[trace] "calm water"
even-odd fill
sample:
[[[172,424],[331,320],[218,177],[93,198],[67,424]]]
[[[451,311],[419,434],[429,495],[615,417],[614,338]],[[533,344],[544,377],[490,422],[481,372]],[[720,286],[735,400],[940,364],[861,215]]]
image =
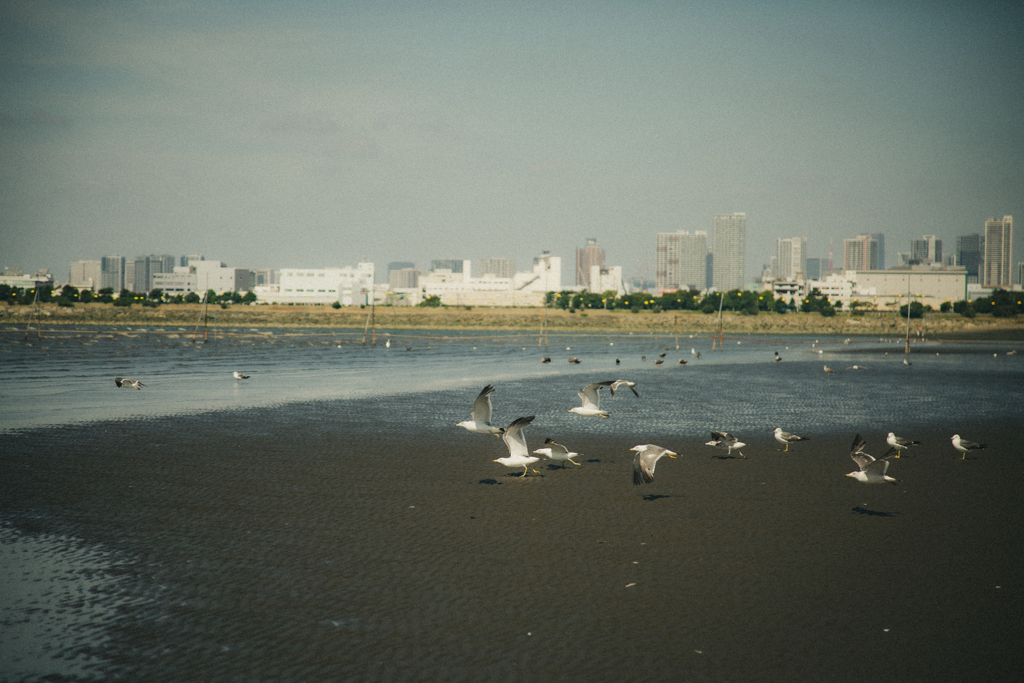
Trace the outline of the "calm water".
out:
[[[899,342],[729,339],[725,352],[712,352],[710,339],[646,336],[555,336],[540,350],[533,335],[418,333],[363,347],[361,331],[247,330],[194,345],[187,330],[80,328],[24,338],[24,331],[0,331],[0,455],[9,474],[0,485],[0,568],[8,579],[0,590],[0,680],[185,680],[606,680],[749,677],[773,653],[804,643],[789,659],[770,662],[778,680],[812,680],[833,669],[861,628],[883,633],[903,619],[912,635],[876,646],[893,659],[931,658],[934,676],[953,644],[928,631],[950,619],[984,628],[1021,600],[995,547],[1018,548],[1021,534],[997,528],[1016,496],[979,479],[946,490],[957,462],[947,436],[994,441],[995,481],[1020,481],[1014,432],[1024,416],[1024,357],[1013,344],[917,344],[906,367]],[[518,480],[490,460],[503,454],[502,442],[456,429],[481,386],[494,383],[495,423],[536,414],[528,434],[532,446],[548,435],[585,453],[584,467]],[[927,440],[928,455],[896,463],[904,488],[847,486],[848,444],[854,432],[864,433],[873,453],[888,430]],[[629,445],[659,442],[690,458],[661,465],[642,512],[628,476]],[[586,419],[567,413],[584,383],[621,377],[635,380],[640,395],[601,396],[612,419]],[[873,606],[838,585],[904,561],[886,589],[892,607]],[[747,460],[717,460],[702,445],[711,429],[727,429],[750,443]],[[770,432],[776,426],[813,437],[793,458],[778,460]],[[880,673],[852,654],[840,670],[867,677]],[[141,391],[114,388],[114,375],[137,377],[147,386]],[[979,612],[996,584],[1009,601]],[[981,565],[990,573],[968,590],[961,579]],[[604,585],[650,590],[626,601]],[[755,625],[785,623],[776,642]],[[984,660],[998,673],[1007,669],[986,650]],[[844,640],[843,648],[819,636],[824,631]],[[253,376],[239,383],[233,369]]]

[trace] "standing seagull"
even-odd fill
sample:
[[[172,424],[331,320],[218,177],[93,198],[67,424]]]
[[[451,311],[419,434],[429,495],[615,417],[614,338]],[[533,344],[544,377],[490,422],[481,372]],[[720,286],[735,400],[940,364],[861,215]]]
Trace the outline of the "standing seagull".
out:
[[[789,444],[798,441],[809,440],[809,437],[802,437],[797,435],[782,431],[780,427],[774,430],[774,436],[777,441],[785,445],[787,447],[781,452],[788,452],[788,448]]]
[[[897,480],[885,475],[889,465],[889,455],[877,460],[872,456],[863,452],[865,442],[861,436],[857,434],[851,448],[851,457],[858,466],[859,470],[845,475],[863,483],[870,484],[891,483],[896,484]]]
[[[500,439],[502,432],[502,428],[491,425],[492,413],[492,405],[490,396],[494,389],[493,385],[486,385],[475,400],[471,414],[472,419],[455,424],[475,433],[491,434]]]
[[[237,371],[233,371],[233,377],[238,380],[244,380],[249,378],[250,376],[249,375],[245,375]]]
[[[116,386],[120,388],[133,388],[139,390],[144,386],[146,386],[139,381],[131,378],[126,378],[116,377],[114,380]]]
[[[617,380],[613,381],[606,381],[593,383],[586,386],[578,392],[582,405],[579,407],[570,408],[568,412],[572,412],[582,416],[592,416],[609,417],[608,412],[600,409],[599,405],[600,401],[599,394],[599,390],[603,387],[609,387],[612,395],[618,387],[624,385],[629,387],[635,395],[639,396],[635,388],[635,383],[627,380]]]
[[[958,435],[954,435],[951,439],[953,447],[958,451],[962,453],[962,459],[965,459],[966,453],[972,450],[978,450],[986,448],[986,444],[980,444],[971,442],[964,440]]]
[[[828,375],[834,374],[835,371],[826,364],[825,366],[824,364],[824,372]]]
[[[896,436],[893,432],[889,432],[887,436],[886,441],[894,452],[896,459],[900,457],[899,451],[906,450],[912,445],[921,445],[923,442],[908,439]]]
[[[730,456],[732,450],[739,450],[741,457],[745,457],[739,449],[748,445],[738,440],[739,439],[727,432],[717,431],[711,431],[712,440],[706,443],[706,445],[725,448]]]
[[[509,456],[493,460],[509,468],[524,467],[523,477],[527,476],[527,469],[541,458],[530,455],[522,429],[531,423],[535,416],[517,418],[505,429],[502,437],[509,451]]]
[[[653,482],[653,477],[657,461],[664,456],[675,459],[678,454],[653,444],[636,445],[631,450],[636,452],[633,465],[633,481],[634,485]]]
[[[533,453],[543,455],[553,460],[562,462],[562,468],[564,468],[564,462],[567,461],[571,462],[575,465],[580,466],[580,464],[572,460],[572,457],[580,454],[570,451],[564,446],[555,442],[551,439],[547,438],[544,443],[544,447],[534,450]]]

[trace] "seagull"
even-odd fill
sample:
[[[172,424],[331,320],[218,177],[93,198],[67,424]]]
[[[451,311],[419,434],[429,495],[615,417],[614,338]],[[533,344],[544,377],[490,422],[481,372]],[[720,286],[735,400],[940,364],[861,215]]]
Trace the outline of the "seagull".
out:
[[[389,349],[391,345],[390,339],[387,339],[385,343],[385,347]]]
[[[747,445],[739,440],[734,436],[727,432],[717,431],[712,431],[712,440],[706,443],[706,445],[725,448],[730,456],[732,450],[738,450]],[[740,450],[740,456],[745,457]]]
[[[789,444],[798,441],[809,440],[809,437],[803,437],[783,431],[780,427],[774,430],[774,436],[777,441],[785,445],[787,447],[781,452],[788,452],[788,448]]]
[[[251,376],[245,375],[237,371],[233,371],[233,377],[238,380],[242,380],[247,379]]]
[[[531,423],[535,416],[517,418],[505,429],[502,437],[509,451],[509,456],[493,460],[509,468],[524,467],[523,477],[527,476],[527,471],[533,463],[537,462],[540,458],[529,454],[529,452],[522,429]]]
[[[863,452],[865,443],[862,437],[857,433],[851,448],[851,457],[858,466],[860,470],[844,475],[867,484],[876,484],[888,482],[896,484],[897,480],[885,475],[889,465],[888,455],[877,460],[872,456]]]
[[[889,432],[887,436],[886,441],[894,452],[896,459],[900,457],[899,451],[906,450],[912,445],[921,445],[922,442],[908,439],[896,436],[893,432]]]
[[[905,366],[909,366],[913,364],[912,363],[905,359],[904,358],[902,362]]]
[[[586,386],[578,392],[582,405],[579,407],[570,408],[568,412],[576,413],[582,416],[598,416],[607,418],[609,415],[606,411],[599,409],[599,390],[603,387],[608,386],[613,396],[616,388],[624,384],[630,387],[634,394],[638,395],[634,387],[635,383],[624,380],[618,380],[614,381],[606,381],[593,383]]]
[[[834,374],[835,371],[826,364],[825,366],[824,364],[824,372],[828,375]]]
[[[972,450],[978,450],[986,448],[986,444],[980,444],[971,442],[964,440],[958,435],[954,435],[951,439],[952,444],[954,448],[962,453],[962,459],[965,459],[966,453]]]
[[[653,444],[636,445],[631,450],[636,452],[633,465],[633,481],[634,485],[653,482],[653,477],[657,461],[664,456],[675,459],[678,454]]]
[[[697,355],[697,353],[694,347],[691,347],[691,355]]]
[[[564,462],[567,461],[571,462],[575,465],[581,465],[572,460],[572,457],[580,454],[568,451],[566,447],[553,441],[552,439],[547,438],[544,443],[544,447],[533,451],[536,454],[544,455],[551,460],[559,461],[563,463],[561,468],[564,468]]]
[[[868,369],[866,366],[860,365],[855,365],[845,368],[848,370],[863,370]]]
[[[116,377],[114,380],[116,386],[120,388],[133,388],[139,390],[144,386],[146,386],[139,381],[131,378],[126,378]]]
[[[500,439],[502,432],[502,428],[491,425],[492,411],[492,405],[490,396],[494,390],[493,385],[486,385],[474,401],[471,414],[472,419],[454,425],[463,427],[471,432],[485,434],[492,434]]]

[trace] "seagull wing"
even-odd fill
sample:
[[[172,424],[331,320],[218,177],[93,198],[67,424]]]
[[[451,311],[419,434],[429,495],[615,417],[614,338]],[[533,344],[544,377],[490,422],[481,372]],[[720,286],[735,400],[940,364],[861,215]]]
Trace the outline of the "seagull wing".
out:
[[[639,398],[639,395],[635,388],[635,383],[627,380],[620,379],[613,382],[609,385],[611,393],[614,397],[615,391],[618,387],[623,385],[628,386],[635,395]]]
[[[861,471],[866,471],[872,463],[877,462],[874,457],[867,454],[859,453],[855,453],[851,455],[853,460],[858,466]]]
[[[522,429],[531,423],[535,416],[517,418],[506,428],[502,437],[508,448],[510,456],[516,456],[529,457],[529,450]]]
[[[578,394],[582,402],[582,407],[587,408],[599,409],[599,389],[605,386],[609,386],[613,383],[609,381],[589,384],[582,389]]]
[[[655,446],[648,446],[647,448],[637,453],[634,458],[633,479],[634,485],[653,482],[653,476],[657,459],[656,455],[662,450]]]
[[[878,475],[884,477],[890,463],[888,459],[880,459],[878,460],[874,460],[861,470],[864,471],[872,471]]]
[[[550,439],[546,439],[544,443],[545,447],[548,447],[551,451],[552,455],[558,454],[565,455],[569,452],[567,448],[563,445],[559,444],[555,442]]]
[[[851,447],[851,455],[855,455],[861,453],[866,443],[861,435],[857,434]]]
[[[122,387],[124,380],[124,379],[120,377],[115,377],[114,382],[116,387]]]
[[[490,424],[492,417],[492,405],[490,396],[494,389],[493,385],[486,385],[473,403],[472,418],[477,425]]]
[[[711,431],[712,439],[715,440],[725,442],[735,442],[739,439],[727,432],[717,431]]]

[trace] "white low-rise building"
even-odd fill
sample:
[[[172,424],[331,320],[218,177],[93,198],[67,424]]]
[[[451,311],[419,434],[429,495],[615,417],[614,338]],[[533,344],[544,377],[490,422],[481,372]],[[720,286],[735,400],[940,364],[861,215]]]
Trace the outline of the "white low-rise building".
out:
[[[617,298],[623,296],[626,292],[622,276],[622,270],[621,266],[601,267],[603,266],[591,265],[589,279],[591,292],[602,294],[607,291],[614,291]]]
[[[471,276],[472,263],[468,260],[463,261],[463,272],[455,273],[448,269],[440,269],[420,276],[418,286],[419,296],[413,296],[411,291],[394,290],[394,296],[413,305],[428,297],[437,296],[443,305],[493,306],[497,307],[512,306],[543,306],[545,292],[561,290],[561,257],[551,256],[549,252],[543,252],[535,260],[532,271],[518,272],[511,277],[500,277],[490,274],[475,278]]]
[[[343,305],[355,305],[368,304],[374,290],[374,263],[361,262],[354,268],[350,266],[318,269],[298,268],[285,268],[279,270],[279,283],[275,285],[263,285],[253,289],[259,303],[292,304],[331,304],[338,302]]]

